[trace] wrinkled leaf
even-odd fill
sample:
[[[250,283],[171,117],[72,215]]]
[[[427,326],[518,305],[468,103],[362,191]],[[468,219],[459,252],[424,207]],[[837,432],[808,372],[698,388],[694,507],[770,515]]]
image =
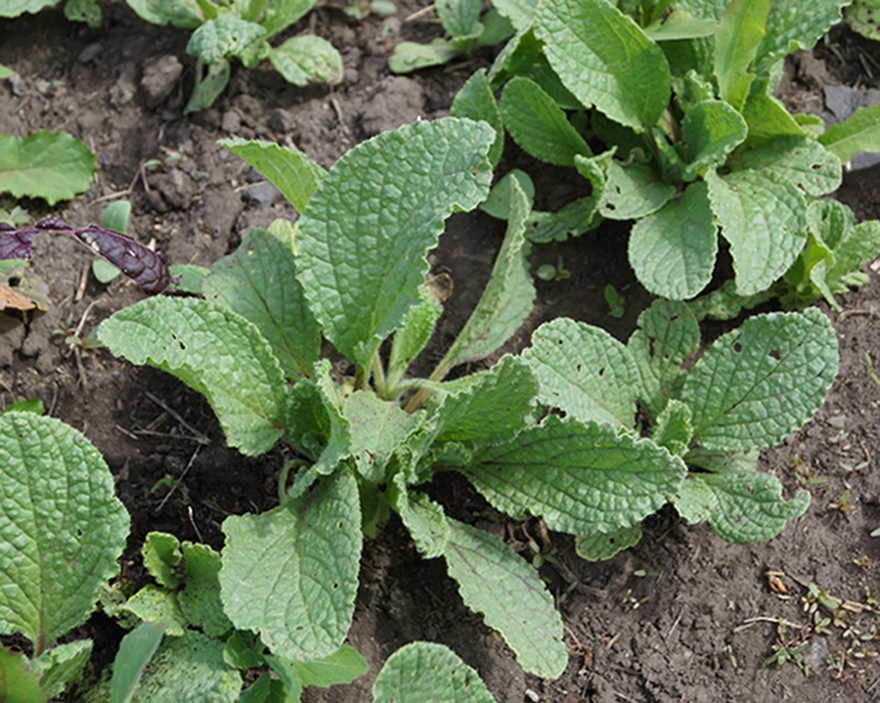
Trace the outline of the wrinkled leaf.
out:
[[[733,0],[722,16],[715,38],[714,73],[717,78],[721,97],[737,110],[741,110],[755,76],[748,71],[757,54],[759,45],[764,37],[767,18],[770,8],[770,0]]]
[[[0,699],[10,703],[45,703],[47,698],[40,688],[40,677],[28,668],[25,656],[20,653],[14,653],[4,646],[0,646]]]
[[[485,156],[495,136],[486,124],[451,118],[405,126],[370,139],[344,154],[324,177],[299,222],[299,253],[310,265],[300,273],[308,301],[326,336],[342,354],[364,368],[382,341],[399,327],[428,271],[426,254],[437,242],[445,218],[455,210],[470,210],[488,195],[491,173]]]
[[[191,36],[186,48],[187,54],[196,57],[205,64],[215,64],[226,57],[235,56],[251,43],[265,36],[266,30],[255,23],[246,21],[231,13],[222,13],[215,19],[209,19],[196,29]]]
[[[642,531],[640,525],[634,525],[609,534],[598,533],[587,536],[576,536],[576,551],[578,556],[588,561],[603,561],[611,558],[621,551],[638,544],[642,536]]]
[[[807,422],[821,405],[837,373],[838,357],[836,336],[828,318],[814,307],[802,313],[775,313],[750,317],[740,328],[719,337],[688,375],[680,399],[691,408],[695,442],[708,449],[740,450],[773,446]]]
[[[426,642],[414,642],[403,647],[389,657],[376,679],[372,691],[374,703],[423,703],[429,700],[439,703],[496,703],[494,699],[479,677],[476,671],[462,662],[460,658],[444,645]]]
[[[621,220],[638,219],[661,209],[675,194],[675,187],[664,182],[661,176],[652,166],[635,161],[625,165],[621,164],[616,161],[609,161],[607,167],[607,181],[600,204],[600,213],[607,219]]]
[[[494,169],[500,160],[504,144],[504,128],[499,108],[488,82],[485,69],[479,69],[471,76],[459,90],[454,99],[450,108],[451,117],[467,118],[477,121],[484,120],[496,131],[496,136],[487,156]]]
[[[413,42],[402,42],[396,45],[392,53],[388,58],[388,67],[393,73],[402,74],[421,69],[445,64],[460,55],[461,51],[448,40],[438,37],[429,44],[420,44]]]
[[[480,450],[471,465],[460,469],[495,508],[516,519],[525,519],[528,515],[543,516],[549,528],[577,535],[588,535],[597,532],[610,533],[637,523],[664,505],[685,477],[686,469],[682,460],[646,439],[636,439],[611,427],[592,422],[563,421],[551,414],[541,425],[527,429],[510,442]]]
[[[315,35],[307,34],[293,37],[274,49],[269,55],[269,60],[276,69],[288,82],[301,87],[314,82],[332,84],[337,84],[342,80],[344,69],[342,58],[337,49],[328,41]]]
[[[561,619],[550,595],[537,572],[509,547],[496,537],[474,527],[449,519],[450,534],[444,554],[450,576],[458,582],[463,601],[471,608],[484,614],[486,624],[498,631],[517,656],[517,661],[528,672],[546,678],[555,678],[561,675],[568,661]]]
[[[115,495],[112,476],[100,454],[79,432],[55,419],[30,413],[8,412],[0,415],[0,497],[4,506],[0,518],[0,562],[5,586],[0,593],[0,633],[20,632],[32,640],[37,656],[53,640],[86,621],[96,602],[100,585],[118,572],[117,559],[123,550],[129,527],[129,515]]]
[[[306,302],[302,287],[297,278],[297,266],[291,247],[262,229],[253,227],[236,252],[216,262],[202,285],[202,292],[208,300],[214,300],[254,323],[272,347],[288,378],[310,377],[321,350],[321,332]]]
[[[259,515],[231,516],[223,522],[226,537],[220,581],[225,612],[239,629],[259,630],[263,640],[277,656],[302,661],[330,655],[339,648],[351,625],[362,541],[360,508],[356,481],[352,471],[343,469],[322,479],[311,493]]]
[[[69,687],[82,681],[85,666],[88,662],[93,650],[93,640],[85,639],[56,645],[47,650],[40,656],[33,659],[29,662],[29,668],[34,672],[40,675],[40,689],[44,695],[52,699],[60,697]]]
[[[834,154],[843,162],[848,162],[858,151],[867,151],[880,152],[880,104],[869,107],[860,108],[843,123],[830,125],[826,131],[819,136],[818,140],[826,149]]]
[[[612,119],[642,133],[654,126],[667,105],[670,95],[670,77],[668,63],[660,47],[648,38],[635,22],[605,0],[560,0],[540,4],[536,14],[535,33],[545,44],[545,52],[548,60],[567,88],[587,107],[592,105]]]
[[[132,631],[122,639],[114,662],[110,694],[112,703],[129,703],[139,682],[144,670],[152,659],[160,644],[165,633],[166,627],[165,623],[153,623],[145,622]]]
[[[575,418],[584,421],[591,420],[629,428],[633,425],[638,394],[638,372],[624,345],[602,329],[566,318],[558,318],[540,326],[533,334],[531,347],[523,351],[523,357],[531,366],[541,384],[540,401],[565,412]]]
[[[99,339],[116,355],[123,356],[134,364],[147,364],[174,374],[190,387],[204,395],[215,411],[230,445],[251,456],[268,451],[281,435],[284,404],[284,382],[280,367],[269,345],[254,325],[232,311],[211,302],[192,298],[180,299],[157,297],[140,302],[116,313],[102,323],[98,330]]]

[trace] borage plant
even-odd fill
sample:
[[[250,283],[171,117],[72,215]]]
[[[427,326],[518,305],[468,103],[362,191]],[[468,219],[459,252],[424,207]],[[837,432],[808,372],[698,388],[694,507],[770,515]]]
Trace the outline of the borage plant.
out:
[[[269,40],[301,19],[313,8],[317,0],[182,0],[125,0],[143,20],[162,26],[170,23],[177,27],[195,30],[187,45],[187,53],[198,58],[195,87],[184,111],[193,112],[210,107],[225,88],[230,78],[230,58],[238,58],[246,68],[253,68],[265,59],[289,82],[299,86],[314,82],[339,83],[344,69],[341,55],[330,42],[313,34],[299,34],[274,47]]]
[[[487,125],[452,117],[403,127],[360,144],[325,172],[297,151],[262,142],[229,141],[225,144],[273,180],[302,214],[294,227],[279,221],[268,231],[253,229],[237,252],[216,264],[199,285],[204,298],[155,297],[118,312],[99,326],[99,337],[113,353],[171,372],[209,399],[230,444],[249,456],[268,452],[279,439],[296,447],[297,457],[281,471],[278,507],[263,514],[228,517],[218,579],[224,614],[237,630],[257,632],[273,656],[300,663],[337,653],[351,625],[363,534],[372,534],[391,510],[398,514],[425,558],[444,558],[465,602],[501,633],[525,669],[542,677],[558,677],[567,663],[561,620],[536,570],[499,539],[452,517],[420,488],[438,471],[459,470],[497,508],[515,517],[542,516],[550,528],[574,534],[585,556],[608,556],[622,532],[630,543],[641,520],[671,500],[689,521],[708,520],[719,533],[735,542],[769,538],[805,508],[806,495],[785,502],[777,479],[754,470],[755,449],[774,443],[804,423],[820,404],[836,372],[836,343],[829,321],[816,312],[762,316],[717,341],[685,379],[679,364],[699,343],[696,321],[684,306],[651,308],[627,348],[601,331],[560,319],[540,327],[524,357],[504,356],[492,368],[445,382],[452,367],[491,355],[512,335],[531,311],[534,295],[526,257],[527,197],[512,181],[507,232],[486,290],[461,333],[428,379],[406,377],[407,368],[430,338],[441,308],[425,286],[428,252],[436,243],[449,213],[474,208],[489,192],[491,168],[486,156],[496,136]],[[350,372],[334,373],[330,358],[321,358],[322,334],[348,360]],[[637,398],[649,409],[651,436],[642,439],[634,425]],[[562,410],[545,416],[545,405]]]
[[[792,304],[820,296],[828,298],[854,281],[850,274],[880,251],[880,225],[872,224],[871,236],[852,237],[842,252],[834,252],[834,243],[842,242],[837,226],[833,243],[823,242],[828,232],[814,204],[841,184],[842,165],[856,150],[879,148],[880,107],[860,110],[848,122],[825,129],[819,116],[790,114],[773,94],[785,55],[797,48],[810,49],[839,15],[847,0],[817,0],[806,5],[798,0],[736,0],[612,3],[607,0],[544,0],[535,6],[498,2],[498,9],[510,17],[518,31],[488,73],[476,73],[462,89],[453,114],[487,120],[539,160],[578,171],[587,194],[554,213],[533,213],[529,230],[533,242],[583,235],[606,219],[634,221],[629,238],[629,260],[640,282],[652,293],[680,301],[698,295],[712,278],[720,242],[728,244],[735,271],[736,293],[742,297],[761,293],[780,280],[776,293]],[[497,105],[493,91],[504,86]]]

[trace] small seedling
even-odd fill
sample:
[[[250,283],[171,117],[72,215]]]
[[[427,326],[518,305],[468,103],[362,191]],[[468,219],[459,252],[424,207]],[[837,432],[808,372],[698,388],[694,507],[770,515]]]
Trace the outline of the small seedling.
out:
[[[571,276],[571,272],[564,268],[561,254],[558,258],[557,265],[547,264],[541,265],[536,272],[536,276],[542,280],[547,281],[560,281],[569,279]]]
[[[604,290],[604,296],[606,301],[610,308],[610,312],[609,313],[612,317],[619,318],[623,316],[625,312],[625,299],[621,296],[619,294],[613,285],[607,284]]]
[[[776,641],[770,646],[774,653],[762,666],[768,666],[774,663],[780,667],[790,660],[801,669],[806,676],[810,676],[811,672],[809,665],[804,660],[804,654],[809,645],[802,630],[797,630],[793,636],[787,637],[785,624],[780,621],[777,625]]]

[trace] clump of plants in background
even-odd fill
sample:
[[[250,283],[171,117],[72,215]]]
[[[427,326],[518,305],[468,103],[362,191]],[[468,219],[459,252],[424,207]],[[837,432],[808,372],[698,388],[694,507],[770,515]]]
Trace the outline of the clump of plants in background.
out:
[[[773,94],[784,56],[796,48],[811,48],[840,14],[843,0],[822,0],[808,5],[792,0],[738,0],[728,3],[609,2],[605,0],[563,0],[514,9],[498,3],[518,30],[487,73],[474,74],[455,101],[454,114],[481,119],[506,132],[525,150],[541,161],[574,169],[583,177],[586,194],[554,213],[532,213],[529,238],[541,242],[581,235],[608,219],[633,221],[627,254],[638,279],[650,292],[671,299],[692,299],[712,280],[720,239],[729,247],[735,271],[735,292],[739,297],[761,294],[776,284],[773,293],[793,305],[825,297],[858,282],[858,265],[880,253],[880,224],[874,222],[852,227],[851,215],[821,199],[841,184],[842,163],[860,149],[880,150],[880,107],[860,110],[845,123],[825,129],[819,116],[790,114]],[[497,104],[492,91],[504,85]]]
[[[230,58],[238,58],[246,68],[253,68],[266,58],[288,82],[302,87],[312,82],[338,83],[342,78],[344,68],[340,54],[330,42],[313,34],[300,34],[275,47],[268,41],[302,18],[314,7],[316,0],[236,0],[218,3],[211,0],[126,0],[129,6],[145,21],[162,26],[170,23],[177,27],[195,30],[187,46],[187,53],[198,58],[196,84],[184,112],[194,112],[210,107],[228,84],[231,69]]]
[[[100,6],[96,0],[65,0],[63,9],[66,18],[71,21],[83,22],[94,28],[100,27],[102,20],[102,14]],[[25,13],[36,13],[47,7],[59,4],[58,0],[5,0],[0,5],[0,17],[11,18],[17,17]]]
[[[449,39],[440,36],[427,45],[414,42],[402,42],[396,45],[388,59],[389,68],[392,72],[400,74],[447,63],[457,58],[470,55],[481,48],[495,45],[509,38],[514,33],[510,22],[493,7],[481,16],[482,0],[438,0],[433,6]]]

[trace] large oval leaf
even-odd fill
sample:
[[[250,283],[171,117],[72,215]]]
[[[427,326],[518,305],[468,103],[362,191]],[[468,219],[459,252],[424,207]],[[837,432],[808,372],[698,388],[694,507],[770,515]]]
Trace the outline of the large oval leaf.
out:
[[[363,367],[377,347],[402,321],[428,271],[427,252],[436,245],[445,218],[454,211],[472,209],[488,195],[492,168],[485,157],[494,139],[494,131],[487,125],[453,117],[430,122],[421,122],[379,135],[347,152],[324,177],[299,222],[299,253],[304,263],[301,278],[309,304],[327,336],[340,352]]]

